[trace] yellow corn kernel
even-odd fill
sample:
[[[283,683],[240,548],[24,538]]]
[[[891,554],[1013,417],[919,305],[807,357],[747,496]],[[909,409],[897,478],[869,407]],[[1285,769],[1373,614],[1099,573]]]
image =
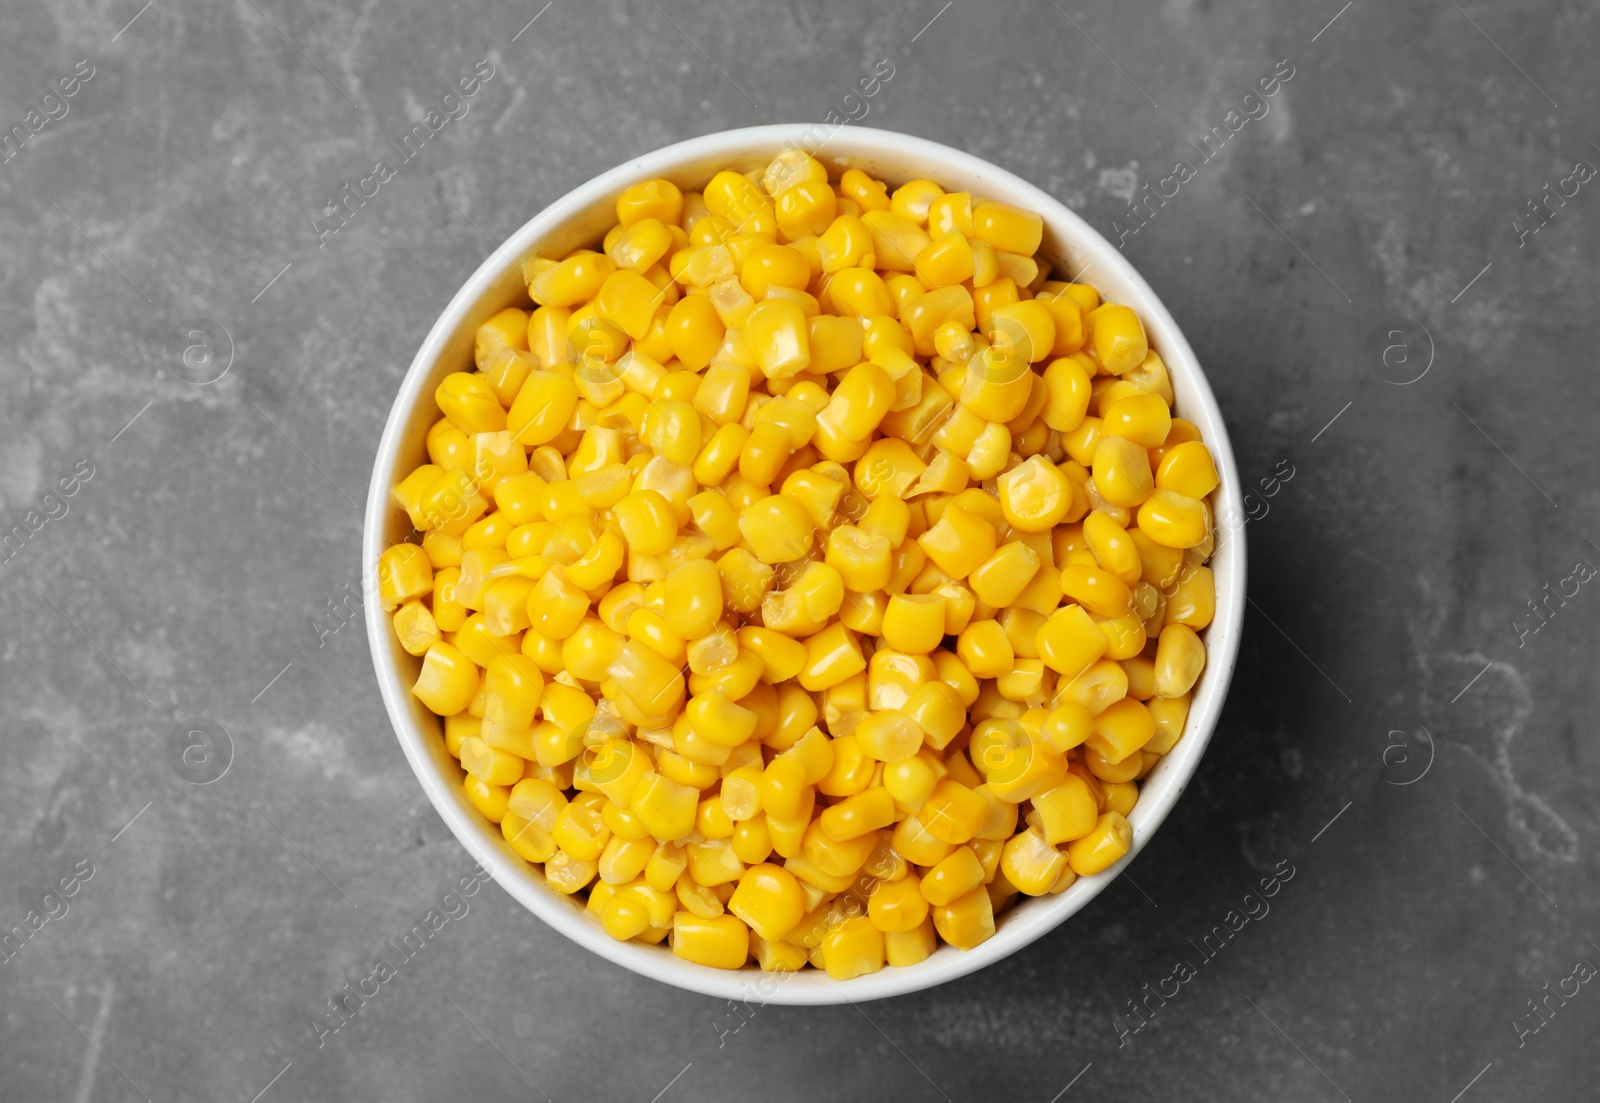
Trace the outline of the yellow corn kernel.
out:
[[[750,247],[739,262],[739,279],[742,287],[755,299],[767,297],[769,288],[781,286],[803,291],[810,281],[810,269],[803,254],[789,246],[763,242],[759,242]]]
[[[1027,533],[1048,531],[1064,519],[1074,503],[1074,491],[1066,474],[1043,456],[1030,456],[997,479],[1001,508],[1006,520],[1015,529]]]
[[[1055,327],[1055,341],[1050,353],[1056,357],[1065,357],[1077,352],[1082,348],[1087,335],[1082,308],[1075,299],[1065,294],[1052,294],[1041,291],[1036,298],[1051,314]]]
[[[858,215],[840,213],[818,237],[818,252],[823,274],[832,274],[848,269],[871,270],[876,264],[872,233]]]
[[[543,674],[532,660],[521,654],[502,654],[494,657],[485,669],[484,682],[486,693],[485,721],[505,729],[520,730],[531,728],[545,688]]]
[[[994,620],[973,621],[958,636],[956,653],[978,678],[995,678],[1011,669],[1015,659],[1009,640],[1001,626]]]
[[[837,210],[837,197],[824,180],[801,180],[779,192],[776,197],[776,218],[779,232],[790,240],[825,233],[834,221]]]
[[[1193,548],[1205,542],[1210,536],[1209,518],[1203,502],[1164,488],[1155,488],[1139,507],[1137,521],[1139,529],[1155,542],[1171,548]]]
[[[658,842],[654,852],[644,871],[645,882],[658,892],[669,892],[675,887],[687,867],[688,861],[687,849],[683,844],[675,842]]]
[[[738,969],[743,967],[749,956],[750,928],[735,915],[725,914],[708,917],[699,917],[685,911],[678,911],[673,917],[671,943],[673,955],[696,964],[725,969]]]
[[[1094,717],[1091,735],[1086,745],[1109,762],[1120,762],[1133,755],[1149,742],[1154,733],[1154,720],[1144,704],[1132,698],[1124,697],[1108,706]]]
[[[586,616],[574,631],[561,642],[563,666],[573,676],[586,682],[599,682],[606,679],[610,665],[614,660],[624,641],[621,635],[612,631],[596,618]]]
[[[945,615],[945,603],[943,598],[937,595],[894,594],[889,598],[883,619],[882,630],[884,640],[895,650],[909,654],[926,654],[938,647],[944,635]]]
[[[699,413],[689,402],[678,400],[659,400],[651,405],[646,415],[642,440],[655,454],[671,461],[681,467],[690,467],[699,455],[702,442],[702,426]]]
[[[958,231],[953,229],[934,238],[916,254],[914,265],[917,277],[926,287],[933,289],[960,284],[972,278],[975,269],[973,252],[970,241]]]
[[[1155,733],[1141,750],[1145,753],[1166,754],[1177,744],[1184,732],[1191,697],[1187,694],[1176,698],[1154,698],[1147,702],[1155,727]]]
[[[736,747],[750,739],[755,729],[757,717],[755,713],[736,704],[716,690],[709,690],[692,697],[684,711],[692,730],[707,742],[724,747]]]
[[[1105,654],[1108,644],[1106,638],[1084,608],[1076,605],[1063,607],[1051,615],[1038,631],[1036,645],[1040,658],[1053,670],[1070,678],[1076,676]]]
[[[865,754],[854,734],[837,736],[831,741],[832,757],[828,771],[816,784],[817,791],[830,797],[851,797],[866,790],[872,782],[876,764],[875,760]]]
[[[772,567],[761,563],[749,552],[741,548],[733,548],[716,561],[727,605],[734,613],[749,615],[759,609],[766,594],[771,588],[775,572]]]
[[[680,669],[643,645],[631,640],[623,644],[610,668],[610,676],[616,680],[619,689],[635,702],[648,716],[665,716],[677,708],[683,698],[684,682]]]
[[[616,212],[619,223],[628,226],[647,218],[656,219],[668,225],[675,225],[680,221],[684,206],[684,196],[678,187],[669,181],[662,179],[653,179],[633,185],[624,191],[616,200]]]
[[[1109,811],[1100,815],[1093,828],[1088,834],[1070,843],[1067,848],[1067,857],[1072,870],[1079,876],[1088,876],[1101,872],[1123,857],[1131,847],[1132,829],[1126,818],[1117,812]]]
[[[957,657],[941,651],[938,656],[949,661],[936,663],[939,679],[918,687],[901,707],[899,712],[912,720],[930,747],[941,749],[948,745],[965,723],[967,703],[949,681],[958,665],[966,679],[971,681],[972,677]],[[977,686],[973,683],[973,696],[975,700]]]
[[[729,911],[743,921],[756,934],[769,941],[780,941],[791,932],[805,912],[804,897],[799,883],[789,871],[777,865],[761,863],[744,870],[727,906]]]
[[[884,934],[865,916],[844,919],[829,930],[822,940],[820,948],[826,972],[833,980],[846,980],[880,971],[886,963]]]
[[[630,548],[637,554],[654,556],[666,552],[676,540],[679,532],[676,514],[665,497],[656,491],[645,489],[632,492],[611,508]]]
[[[970,949],[987,940],[995,931],[993,905],[988,893],[981,886],[944,905],[932,907],[931,917],[936,930],[943,940],[958,949]]]
[[[721,485],[738,465],[743,448],[751,432],[736,422],[721,427],[704,443],[692,469],[693,475],[697,482],[706,487],[716,487]]]
[[[745,408],[750,386],[750,372],[738,364],[718,363],[706,368],[692,401],[694,408],[721,427],[739,420]]]
[[[1015,730],[1015,722],[990,720],[983,722],[984,739],[974,736],[973,760],[984,773],[987,789],[998,799],[1014,804],[1033,799],[1060,784],[1067,776],[1067,764],[1063,755],[1047,742],[1034,740]]]
[[[1038,896],[1046,894],[1068,867],[1066,856],[1049,843],[1040,832],[1030,828],[1010,838],[1003,846],[1000,869],[1008,881],[1024,894]]]
[[[703,190],[705,205],[710,214],[727,222],[740,234],[776,232],[776,224],[771,202],[760,185],[738,172],[724,170],[714,175]]]
[[[522,779],[525,760],[514,754],[490,747],[482,738],[471,737],[463,741],[461,759],[463,769],[487,784],[499,786],[509,786]]]
[[[423,464],[413,471],[394,488],[391,495],[393,502],[406,511],[414,527],[421,530],[429,527],[421,505],[423,494],[440,476],[446,473],[444,468],[431,464]],[[457,432],[445,422],[441,421],[445,428]]]
[[[896,811],[893,797],[883,787],[872,787],[856,794],[825,810],[818,819],[823,831],[833,838],[839,840],[855,839],[893,824]]]
[[[440,640],[440,630],[429,608],[420,601],[412,600],[403,604],[394,612],[394,626],[397,637],[403,648],[410,654],[417,656],[424,654],[431,645]]]
[[[545,875],[547,883],[553,888],[567,895],[571,895],[581,890],[594,880],[597,870],[596,862],[577,859],[563,851],[558,850],[545,864]]]
[[[521,309],[509,308],[501,311],[479,326],[475,334],[474,351],[474,362],[479,371],[487,373],[507,353],[514,355],[519,352],[526,352],[529,347],[528,341],[529,315]]]
[[[628,807],[648,829],[652,836],[664,843],[687,838],[694,829],[698,803],[697,790],[658,773],[648,774],[635,785]]]
[[[679,879],[675,887],[676,903],[687,913],[702,919],[713,918],[724,914],[725,910],[721,896],[713,887],[730,884],[729,879],[739,876],[730,863],[724,865],[731,850],[709,842],[702,844],[687,844],[688,870]],[[700,877],[705,877],[707,883],[701,883]]]
[[[1131,535],[1104,509],[1093,510],[1084,520],[1082,530],[1084,542],[1100,567],[1126,585],[1131,586],[1140,580],[1143,568],[1139,550]]]
[[[1041,415],[1051,429],[1066,433],[1075,432],[1084,422],[1091,395],[1090,375],[1079,361],[1070,357],[1062,357],[1051,362],[1042,375],[1046,386],[1047,400]]]
[[[545,370],[530,372],[507,413],[504,427],[510,432],[518,443],[531,448],[547,444],[555,439],[566,427],[576,408],[579,397],[574,380],[555,371]]]
[[[972,211],[973,234],[999,251],[1028,255],[1037,252],[1042,239],[1043,226],[1041,217],[1037,214],[995,202],[985,202],[976,205]]]
[[[996,545],[995,530],[987,521],[960,506],[952,505],[945,509],[939,521],[918,538],[917,543],[932,561],[953,579],[963,579],[994,553]]]
[[[876,761],[891,762],[917,753],[923,745],[923,733],[917,723],[904,713],[891,709],[882,709],[862,714],[853,732],[856,744],[863,754]]]
[[[606,254],[620,269],[642,274],[668,254],[673,245],[673,238],[667,226],[660,219],[644,218],[632,224],[618,227],[621,232],[606,244]]]
[[[510,789],[505,786],[491,784],[468,773],[464,779],[464,788],[471,803],[492,823],[501,823],[506,815]]]
[[[769,973],[790,973],[799,971],[808,963],[805,949],[787,942],[769,942],[752,933],[750,945],[750,951],[761,971]]]
[[[720,793],[724,810],[732,822],[739,823],[751,820],[761,814],[760,783],[763,771],[759,765],[753,764],[736,768],[724,774]]]
[[[814,791],[806,779],[805,765],[798,759],[780,755],[767,764],[759,786],[761,803],[769,818],[787,821],[804,818],[808,820],[815,795]]]
[[[931,918],[924,918],[919,925],[906,931],[886,932],[884,936],[887,963],[891,966],[902,968],[917,964],[929,957],[937,947],[937,936]]]
[[[1138,778],[1145,770],[1143,753],[1132,755],[1119,762],[1112,762],[1093,748],[1086,747],[1084,751],[1084,763],[1090,774],[1100,782],[1105,783],[1131,782]],[[1104,799],[1100,803],[1104,808]]]
[[[1166,451],[1157,465],[1155,480],[1157,487],[1170,490],[1190,498],[1203,499],[1219,485],[1219,478],[1213,458],[1204,444],[1196,439],[1180,443]]]
[[[1041,563],[1040,555],[1031,547],[1018,540],[1001,546],[987,559],[972,571],[967,581],[979,601],[996,608],[1002,608],[1012,604],[1032,580]]]
[[[485,376],[458,372],[447,376],[436,388],[435,400],[441,411],[457,429],[468,435],[479,433],[494,433],[504,430],[506,425],[506,412]]]
[[[649,755],[637,745],[628,740],[619,726],[616,736],[605,740],[597,746],[589,746],[581,754],[577,769],[587,770],[588,783],[605,796],[618,811],[615,815],[625,818],[631,834],[642,838],[648,836],[648,830],[627,807],[636,786],[653,770]],[[584,738],[590,742],[599,736],[592,726]],[[608,826],[613,822],[614,816],[607,819]]]
[[[460,650],[448,643],[440,642],[429,647],[412,691],[427,707],[440,716],[451,716],[464,710],[479,689],[479,669]]]
[[[829,535],[824,561],[839,572],[845,588],[858,593],[866,593],[883,589],[888,583],[892,568],[892,549],[890,541],[880,534],[850,525],[836,527]]]
[[[379,596],[385,610],[393,610],[402,603],[422,596],[432,590],[434,581],[432,564],[423,548],[415,544],[401,543],[389,547],[380,555],[377,570]]]
[[[896,189],[891,199],[890,209],[897,216],[919,226],[927,226],[932,205],[946,195],[943,188],[933,181],[919,179],[908,182]]]
[[[905,441],[892,438],[883,438],[873,442],[856,462],[853,472],[854,485],[863,496],[874,502],[883,497],[903,498],[928,467]],[[863,517],[863,524],[871,528],[879,522],[870,523]]]
[[[765,813],[759,813],[749,819],[736,822],[731,844],[735,856],[748,865],[760,864],[773,854],[773,844]]]
[[[485,513],[488,504],[473,480],[465,471],[448,471],[431,482],[418,498],[418,509],[423,519],[423,527],[438,533],[460,536]]]
[[[769,422],[757,424],[747,437],[739,456],[739,472],[742,479],[750,485],[764,487],[770,486],[790,456],[790,435],[783,426]]]
[[[723,601],[721,581],[716,564],[709,560],[699,559],[690,561],[670,572],[666,579],[664,616],[675,633],[691,640],[707,635],[714,629],[722,613]]]
[[[743,328],[743,336],[752,351],[763,374],[770,379],[789,378],[806,369],[810,362],[810,351],[808,325],[803,311],[797,303],[784,299],[769,299],[758,304],[751,310]]]
[[[447,418],[442,417],[429,428],[426,438],[426,445],[431,463],[424,468],[434,471],[435,475],[444,472],[471,472],[471,446],[470,437]]]
[[[650,909],[638,893],[627,891],[619,891],[608,897],[600,910],[602,928],[613,938],[619,941],[626,941],[644,933],[650,925]],[[590,900],[591,909],[596,897],[592,894]]]
[[[853,440],[866,440],[887,414],[895,398],[895,382],[882,367],[869,362],[857,365],[848,372],[835,390],[826,411],[842,435]]]
[[[1039,827],[1046,841],[1053,847],[1085,837],[1094,829],[1099,812],[1095,790],[1085,778],[1076,773],[1069,773],[1061,784],[1033,798],[1033,808],[1039,819]]]
[[[657,305],[660,300],[660,292],[651,281],[635,271],[619,269],[609,274],[595,296],[594,305],[597,316],[613,323],[634,340],[643,338],[648,331]],[[603,355],[606,361],[614,361],[617,356]],[[620,356],[622,350],[618,348],[615,355]]]
[[[534,301],[542,306],[568,307],[587,302],[599,292],[606,279],[615,271],[615,264],[605,255],[583,249],[541,272],[530,283],[529,292]]]
[[[698,370],[707,366],[724,340],[725,326],[708,296],[701,294],[687,295],[673,305],[667,317],[665,330],[667,339],[673,353],[684,365],[693,370]]]
[[[742,510],[739,517],[739,527],[752,552],[761,562],[769,565],[793,561],[809,554],[814,544],[814,522],[798,500],[779,493],[753,503]]]
[[[1162,444],[1169,432],[1171,420],[1168,405],[1158,394],[1138,393],[1111,403],[1102,413],[1102,432],[1110,436],[1127,438],[1147,448],[1153,448]]]
[[[959,846],[948,856],[927,872],[920,881],[920,891],[925,900],[936,908],[946,907],[984,883],[984,870],[974,850],[967,846]]]
[[[1160,634],[1155,660],[1155,691],[1158,696],[1168,698],[1182,697],[1190,692],[1205,664],[1206,655],[1204,646],[1192,628],[1182,623],[1173,623],[1163,628]]]
[[[1115,618],[1128,615],[1133,610],[1132,595],[1126,583],[1110,572],[1094,566],[1074,563],[1064,568],[1061,574],[1061,585],[1064,595],[1097,616]]]
[[[1204,566],[1192,566],[1184,569],[1179,578],[1175,591],[1165,600],[1165,623],[1184,625],[1197,631],[1209,625],[1214,617],[1216,604],[1214,575],[1211,568]]]
[[[876,180],[860,169],[852,168],[844,171],[841,176],[838,189],[841,198],[852,200],[861,211],[889,210],[892,205],[887,193],[887,186],[882,181]]]
[[[894,302],[882,278],[877,272],[865,267],[846,267],[832,274],[826,285],[826,293],[835,313],[846,317],[871,318],[878,316],[891,316]]]
[[[610,838],[610,830],[604,823],[600,809],[595,805],[581,801],[573,801],[560,810],[551,834],[562,851],[578,861],[593,862],[598,860]]]
[[[806,662],[806,644],[768,628],[759,626],[744,626],[737,631],[737,638],[742,652],[753,654],[762,662],[761,681],[770,685],[785,681],[795,676]]]
[[[984,334],[995,348],[1011,353],[1021,362],[1031,363],[1042,360],[1051,354],[1055,341],[1055,325],[1053,316],[1043,304],[1033,300],[1024,300],[999,306],[992,311],[984,328]]]
[[[933,792],[918,813],[918,818],[926,827],[926,831],[935,838],[947,843],[958,845],[972,839],[987,821],[989,814],[988,804],[970,788],[951,778],[947,777],[938,782]]]
[[[936,677],[936,667],[926,655],[913,655],[896,652],[892,648],[879,646],[873,653],[868,663],[868,705],[875,710],[897,709],[905,704],[914,690]]]
[[[921,881],[912,874],[897,881],[880,881],[874,886],[868,901],[868,919],[874,927],[888,936],[914,931],[926,923],[930,904],[921,891]]]
[[[1147,450],[1133,441],[1120,437],[1102,436],[1095,445],[1093,457],[1093,485],[1103,499],[1114,505],[1131,508],[1139,505],[1151,496],[1155,488]]]
[[[1125,305],[1106,303],[1090,311],[1086,319],[1092,348],[1100,363],[1110,375],[1121,376],[1139,366],[1149,352],[1146,335],[1142,324],[1134,311]]]
[[[866,670],[866,661],[855,634],[837,622],[808,637],[805,641],[807,652],[806,661],[797,676],[802,688],[812,692],[822,691]]]
[[[559,566],[551,566],[528,595],[527,604],[532,628],[548,639],[563,640],[576,629],[589,607],[588,594],[567,580],[564,569]]]

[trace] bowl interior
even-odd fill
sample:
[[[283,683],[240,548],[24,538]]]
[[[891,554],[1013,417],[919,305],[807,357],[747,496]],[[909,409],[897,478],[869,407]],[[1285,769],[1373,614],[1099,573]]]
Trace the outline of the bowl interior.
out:
[[[1181,794],[1215,726],[1235,663],[1243,613],[1245,560],[1243,537],[1223,520],[1239,516],[1237,471],[1223,420],[1191,348],[1155,294],[1114,247],[1062,204],[1009,172],[957,150],[900,134],[849,126],[835,132],[814,154],[836,172],[852,165],[894,185],[922,177],[945,187],[1040,212],[1046,227],[1041,252],[1059,273],[1096,286],[1104,298],[1132,306],[1145,323],[1150,343],[1168,364],[1176,396],[1174,411],[1196,423],[1216,459],[1222,482],[1212,498],[1219,524],[1214,569],[1217,598],[1216,620],[1204,633],[1209,661],[1194,691],[1185,736],[1147,777],[1132,815],[1133,840],[1129,855],[1103,874],[1079,879],[1061,895],[1020,900],[998,918],[996,935],[970,952],[943,946],[922,963],[840,983],[815,970],[784,976],[710,969],[675,958],[667,947],[615,942],[580,902],[557,893],[505,843],[499,830],[469,804],[461,787],[463,771],[444,746],[441,721],[409,694],[421,662],[401,649],[378,602],[366,602],[367,624],[381,690],[404,751],[434,805],[466,848],[517,899],[554,927],[596,953],[644,975],[709,995],[801,1005],[859,1001],[920,989],[972,971],[1035,940],[1091,900],[1137,855]],[[558,256],[574,248],[595,245],[614,219],[615,197],[634,182],[660,176],[695,191],[721,168],[754,169],[818,133],[818,128],[770,126],[710,135],[654,152],[582,185],[533,218],[493,253],[453,299],[427,337],[404,381],[383,434],[370,488],[362,560],[374,577],[379,552],[412,534],[409,520],[388,493],[399,477],[426,460],[425,434],[439,414],[432,393],[445,374],[471,368],[476,327],[502,308],[528,304],[519,262],[530,254]]]

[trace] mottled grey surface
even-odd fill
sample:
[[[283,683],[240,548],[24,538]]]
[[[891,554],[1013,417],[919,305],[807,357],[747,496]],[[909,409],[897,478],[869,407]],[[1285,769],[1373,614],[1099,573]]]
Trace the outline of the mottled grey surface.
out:
[[[1599,956],[1594,667],[1600,599],[1573,564],[1597,562],[1594,346],[1600,184],[1572,176],[1575,161],[1599,162],[1594,7],[1570,2],[1027,4],[934,3],[553,3],[513,3],[16,0],[0,11],[0,124],[38,129],[0,168],[0,527],[26,531],[1,566],[0,930],[21,924],[75,868],[94,872],[0,970],[0,1098],[20,1100],[484,1099],[1016,1098],[1061,1099],[1398,1100],[1581,1099],[1599,1074],[1600,995],[1586,986],[1535,1021],[1527,1003]],[[1207,364],[1250,482],[1292,471],[1249,524],[1252,611],[1228,710],[1192,788],[1127,878],[1028,952],[940,989],[855,1009],[761,1009],[735,1034],[727,1008],[629,974],[578,951],[489,886],[322,1048],[312,1026],[330,998],[440,901],[472,864],[424,799],[390,734],[359,623],[319,639],[313,625],[358,577],[359,512],[376,443],[404,366],[450,295],[501,238],[566,190],[638,152],[728,126],[825,117],[879,57],[896,66],[864,122],[938,139],[992,159],[1049,189],[1110,235],[1144,185],[1179,191],[1124,240]],[[313,215],[484,57],[496,72],[457,119],[320,248]],[[1159,980],[1282,859],[1295,878],[1136,1035],[1125,1002]],[[206,386],[180,376],[168,333],[188,318],[214,318],[237,345],[231,371]],[[214,717],[235,745],[227,775],[205,786],[203,756],[169,766],[168,731],[190,717]],[[1431,332],[1432,368],[1413,384],[1395,343],[1396,316]],[[1263,116],[1247,95],[1283,59],[1294,68]],[[44,95],[82,59],[93,69],[65,106]],[[1194,144],[1234,109],[1237,130],[1207,161]]]

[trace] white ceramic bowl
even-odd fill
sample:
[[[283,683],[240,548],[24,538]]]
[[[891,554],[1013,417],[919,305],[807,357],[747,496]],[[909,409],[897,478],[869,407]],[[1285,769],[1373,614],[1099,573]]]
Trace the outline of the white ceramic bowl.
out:
[[[1141,851],[1166,817],[1197,767],[1219,717],[1236,661],[1245,599],[1245,547],[1241,531],[1230,533],[1220,524],[1215,558],[1216,618],[1205,634],[1208,663],[1195,691],[1184,737],[1149,776],[1130,817],[1134,837],[1129,855],[1103,874],[1079,879],[1061,895],[1022,899],[998,918],[996,935],[970,952],[943,946],[922,963],[840,983],[813,969],[783,977],[712,969],[677,959],[667,947],[616,942],[578,902],[547,888],[540,874],[511,851],[499,830],[470,805],[461,786],[463,772],[444,747],[441,723],[408,692],[421,662],[402,651],[378,601],[366,601],[366,621],[381,692],[402,748],[431,802],[465,848],[523,905],[583,948],[647,977],[711,996],[805,1005],[864,1001],[923,989],[972,972],[1034,942],[1087,904]],[[747,170],[825,130],[799,125],[772,125],[711,134],[649,153],[588,181],[537,214],[492,254],[454,296],[422,344],[402,384],[379,445],[368,498],[362,551],[364,568],[374,578],[380,551],[410,534],[410,523],[389,495],[399,477],[425,460],[425,430],[439,415],[432,396],[437,383],[449,372],[471,368],[475,330],[481,322],[508,305],[528,305],[518,263],[532,253],[554,256],[595,243],[614,220],[614,200],[626,188],[647,178],[666,177],[687,190],[697,189],[722,167]],[[1222,476],[1215,500],[1217,517],[1239,516],[1240,483],[1223,418],[1191,348],[1156,294],[1113,246],[1076,214],[1033,185],[988,162],[931,141],[886,131],[846,125],[814,152],[833,172],[854,165],[893,185],[919,178],[1041,213],[1046,227],[1042,252],[1062,271],[1098,287],[1104,298],[1132,306],[1171,371],[1178,413],[1197,424]]]

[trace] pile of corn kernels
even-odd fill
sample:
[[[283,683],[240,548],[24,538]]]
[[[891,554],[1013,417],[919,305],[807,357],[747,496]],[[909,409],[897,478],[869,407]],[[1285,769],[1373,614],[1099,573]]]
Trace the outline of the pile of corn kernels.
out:
[[[505,308],[477,330],[474,370],[444,377],[423,463],[393,489],[421,539],[388,547],[379,564],[379,591],[402,647],[423,660],[413,693],[439,717],[472,803],[559,893],[577,894],[612,938],[669,944],[678,957],[712,967],[793,971],[811,964],[840,980],[925,960],[941,941],[964,950],[984,942],[1015,897],[1057,893],[1125,855],[1140,781],[1181,738],[1214,607],[1211,495],[1218,471],[1194,424],[1171,415],[1172,381],[1133,310],[1051,274],[1038,215],[914,179],[894,190],[854,168],[835,181],[814,157],[790,150],[756,172],[719,171],[698,194],[655,179],[625,190],[601,249],[523,263],[533,309]]]

